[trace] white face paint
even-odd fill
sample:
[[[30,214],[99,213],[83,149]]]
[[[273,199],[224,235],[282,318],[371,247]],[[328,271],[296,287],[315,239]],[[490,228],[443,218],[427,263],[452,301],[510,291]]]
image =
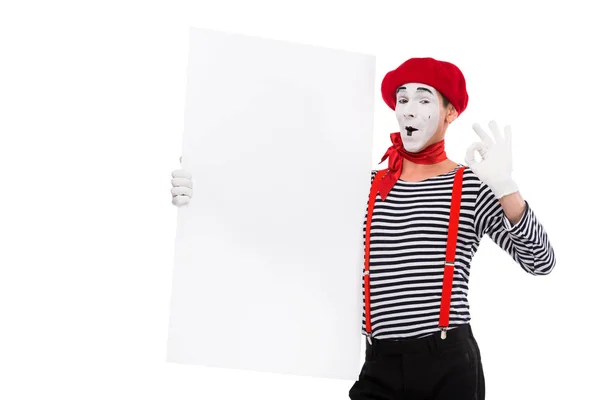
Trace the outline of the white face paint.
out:
[[[396,98],[397,101],[395,110],[404,147],[407,151],[415,153],[424,149],[425,145],[436,132],[438,126],[440,115],[440,106],[436,90],[432,87],[428,85],[417,83],[407,83],[398,88]]]

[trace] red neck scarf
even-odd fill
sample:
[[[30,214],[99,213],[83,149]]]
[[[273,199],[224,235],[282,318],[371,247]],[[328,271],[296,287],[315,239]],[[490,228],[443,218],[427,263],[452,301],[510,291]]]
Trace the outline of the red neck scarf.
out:
[[[383,201],[398,180],[401,174],[404,158],[412,162],[420,164],[435,164],[443,161],[447,159],[445,151],[445,144],[444,140],[431,145],[417,153],[408,152],[403,145],[400,133],[398,132],[390,134],[393,145],[388,148],[380,163],[384,162],[389,156],[388,167],[389,171],[385,175],[380,182],[378,190]]]

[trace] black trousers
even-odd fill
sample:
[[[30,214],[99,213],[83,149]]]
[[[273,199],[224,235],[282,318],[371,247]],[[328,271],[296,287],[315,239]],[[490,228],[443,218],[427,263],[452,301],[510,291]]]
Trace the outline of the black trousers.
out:
[[[373,339],[373,345],[367,343],[366,358],[358,379],[349,391],[349,397],[355,400],[483,400],[485,396],[485,381],[479,348],[473,334],[470,323],[448,330],[446,339],[442,340],[439,332],[424,338],[401,340],[381,340]]]

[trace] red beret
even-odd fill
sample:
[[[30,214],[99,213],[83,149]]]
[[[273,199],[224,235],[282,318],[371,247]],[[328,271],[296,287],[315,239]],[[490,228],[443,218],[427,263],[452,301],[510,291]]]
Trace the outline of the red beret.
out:
[[[395,110],[396,100],[396,92],[397,88],[404,84],[411,83],[422,83],[433,87],[446,97],[456,109],[459,115],[466,109],[468,102],[468,96],[465,79],[460,69],[453,64],[448,62],[436,60],[432,58],[411,58],[403,63],[396,69],[387,73],[383,79],[381,88],[383,100],[391,109]]]

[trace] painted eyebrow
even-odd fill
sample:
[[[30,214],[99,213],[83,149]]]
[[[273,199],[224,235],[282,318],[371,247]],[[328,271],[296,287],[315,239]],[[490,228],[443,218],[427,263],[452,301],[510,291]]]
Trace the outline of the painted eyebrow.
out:
[[[425,91],[428,92],[433,95],[434,93],[430,90],[428,88],[422,87],[418,87],[417,90],[417,92],[421,91]],[[406,90],[406,87],[402,86],[397,89],[396,94],[401,90]]]

